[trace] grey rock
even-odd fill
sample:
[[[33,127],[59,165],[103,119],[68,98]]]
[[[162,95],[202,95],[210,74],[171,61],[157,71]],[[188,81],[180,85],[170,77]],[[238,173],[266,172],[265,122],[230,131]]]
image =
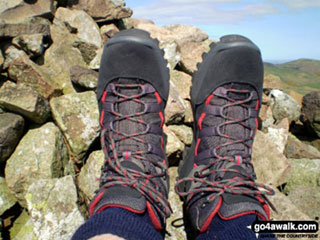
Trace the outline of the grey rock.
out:
[[[33,232],[33,225],[31,217],[30,217],[25,209],[24,209],[22,213],[20,215],[15,221],[14,224],[10,230],[10,238],[13,240],[27,240],[36,239],[36,237]]]
[[[33,57],[39,56],[44,53],[43,34],[39,33],[37,34],[26,35],[22,35],[15,37],[12,41],[12,43],[20,48],[24,51],[29,55]]]
[[[301,109],[304,119],[304,123],[307,127],[310,132],[316,134],[320,139],[320,92],[316,91],[314,91],[307,94],[303,97],[302,105],[302,109]]]
[[[23,56],[27,56],[25,52],[21,50],[20,50],[13,46],[8,46],[10,47],[6,48],[4,52],[5,56],[5,60],[3,64],[3,69],[7,69],[13,61]]]
[[[167,102],[167,105],[165,109],[165,116],[166,122],[167,124],[178,123],[184,118],[185,110],[185,108],[183,100],[179,95],[179,94],[174,85],[170,82],[170,86],[169,95]]]
[[[194,121],[192,109],[191,102],[188,100],[184,100],[184,104],[186,108],[185,112],[184,123],[188,124],[192,124]]]
[[[134,18],[130,17],[132,18],[127,18],[123,19],[123,22],[126,29],[137,28],[138,28],[139,24],[153,24],[154,26],[154,22],[152,20],[142,19]]]
[[[167,127],[183,142],[183,143],[187,145],[191,145],[193,138],[193,132],[192,128],[184,125],[171,125]]]
[[[17,201],[17,200],[8,187],[6,182],[4,178],[0,177],[0,216],[7,210],[11,208]]]
[[[81,171],[78,178],[78,185],[81,191],[84,193],[85,197],[86,204],[88,205],[89,203],[93,198],[95,194],[95,192],[99,187],[99,183],[98,179],[100,178],[101,172],[101,168],[105,160],[103,151],[94,151],[96,152],[92,152],[87,160],[86,164],[81,168]]]
[[[192,84],[191,80],[191,76],[183,72],[175,70],[171,71],[170,72],[170,79],[171,83],[176,89],[181,97],[181,98],[190,100],[190,89]]]
[[[0,107],[1,107],[9,111],[17,113],[22,115],[32,121],[40,124],[46,121],[50,114],[50,107],[48,101],[33,89],[27,86],[21,85],[17,85],[7,80],[0,89]]]
[[[179,64],[183,70],[185,72],[191,75],[197,70],[197,63],[203,62],[202,61],[202,54],[209,51],[210,49],[210,45],[212,42],[211,40],[207,40],[203,42],[184,42],[184,43],[180,45],[181,60]]]
[[[68,26],[70,26],[55,18],[51,28],[53,44],[46,51],[44,57],[44,64],[42,68],[54,81],[56,89],[62,90],[64,94],[74,93],[75,91],[72,85],[70,78],[70,68],[75,65],[86,67],[87,65],[84,60],[82,56],[81,52],[78,48],[72,47],[77,38],[75,34],[70,33]]]
[[[175,240],[186,239],[186,233],[184,229],[185,228],[176,228],[171,225],[174,220],[178,219],[183,218],[183,214],[182,209],[183,203],[180,199],[180,198],[175,192],[174,188],[177,176],[178,176],[178,167],[170,167],[168,171],[170,178],[169,200],[172,210],[173,211],[171,215],[167,220],[167,228],[166,230],[172,235],[170,236],[166,234],[165,240]]]
[[[84,41],[81,39],[77,39],[73,42],[72,46],[79,49],[86,64],[90,64],[91,61],[95,58],[97,54],[98,48],[97,46],[91,43],[88,43]]]
[[[11,0],[9,1],[5,0],[0,2],[0,18],[6,21],[7,22],[15,22],[23,20],[30,17],[39,16],[43,16],[50,17],[53,15],[54,7],[53,0],[41,0],[33,1],[31,4],[29,1],[19,0]]]
[[[270,200],[274,205],[277,210],[277,212],[273,211],[271,211],[271,219],[276,220],[287,220],[285,221],[291,220],[295,220],[295,222],[298,218],[300,221],[307,220],[312,220],[308,216],[299,209],[297,207],[286,195],[280,192],[277,188],[273,188],[275,192],[274,196],[269,197]]]
[[[289,123],[287,118],[285,118],[277,125],[272,125],[272,126],[268,128],[268,132],[266,136],[270,139],[270,141],[274,143],[277,147],[280,153],[284,153],[285,147],[287,142],[289,131]]]
[[[276,187],[281,185],[287,181],[288,173],[289,175],[290,166],[289,162],[283,154],[284,153],[280,152],[277,146],[273,141],[273,140],[268,137],[268,135],[260,131],[257,131],[254,141],[253,146],[253,150],[252,159],[258,182],[260,182],[264,184],[268,184]]]
[[[163,27],[165,28],[172,32],[175,36],[176,38],[176,42],[180,45],[184,43],[185,42],[202,42],[208,39],[208,35],[205,32],[198,28],[194,26],[189,25],[177,24],[170,24]]]
[[[319,178],[320,180],[320,160],[318,159],[289,159],[291,167],[291,171],[286,182],[288,182],[287,183],[284,190],[285,193],[289,193],[298,186],[313,187],[319,187],[320,185]]]
[[[70,94],[55,98],[51,99],[50,104],[52,109],[52,113],[54,118],[69,144],[71,151],[80,159],[85,155],[90,146],[94,140],[98,137],[100,128],[99,121],[99,115],[97,102],[95,93],[92,90],[87,92]]]
[[[164,126],[163,130],[166,135],[167,135],[166,154],[169,159],[171,165],[172,164],[176,164],[178,159],[181,157],[184,149],[184,145],[179,139],[168,127]]]
[[[164,58],[167,60],[169,69],[173,70],[180,61],[181,59],[181,55],[178,51],[178,47],[176,43],[174,42],[165,42],[160,45],[160,48],[164,50]]]
[[[19,115],[18,115],[11,113],[3,113],[1,114],[0,115],[0,163],[4,162],[11,154],[14,150],[20,139],[23,133],[24,127],[24,119]]]
[[[289,199],[293,202],[294,205],[304,213],[308,215],[311,219],[315,219],[319,215],[320,209],[320,187],[312,187],[300,186],[296,186],[296,188],[290,191],[289,196],[288,194]]]
[[[97,50],[97,54],[95,58],[91,61],[89,65],[90,69],[97,70],[101,69],[100,68],[100,64],[102,56],[103,50],[103,48],[101,48]]]
[[[71,27],[76,29],[76,34],[79,39],[86,43],[91,44],[99,48],[102,46],[102,39],[100,33],[99,27],[98,26],[90,16],[85,12],[81,10],[72,10],[65,8],[59,7],[61,8],[58,8],[55,14],[55,18],[63,22],[64,22],[68,23]]]
[[[67,159],[67,150],[61,132],[53,123],[50,122],[37,129],[29,130],[20,142],[12,155],[7,161],[5,172],[6,179],[8,186],[15,194],[19,202],[23,206],[25,206],[25,202],[24,195],[29,186],[35,181],[39,179],[44,179],[58,177],[62,176],[64,168],[63,164]]]
[[[287,159],[288,158],[300,159],[303,158],[316,159],[320,159],[320,151],[314,147],[310,145],[308,145],[302,142],[293,135],[291,133],[288,137],[288,138],[285,150]]]
[[[77,229],[84,221],[84,220],[77,206],[77,191],[72,176],[67,176],[59,179],[41,179],[33,183],[28,189],[25,196],[27,203],[27,208],[33,222],[33,232],[38,240],[52,240],[54,239],[69,240]]]
[[[82,0],[68,0],[68,6],[73,9],[78,9],[86,11],[87,13],[95,19],[95,21],[100,22],[108,20],[113,20],[117,19],[128,18],[132,15],[132,11],[128,8],[124,8],[124,1],[120,0],[94,0],[90,1]]]
[[[36,34],[40,33],[46,36],[50,35],[50,21],[46,19],[40,18],[29,18],[17,23],[12,23],[0,22],[0,38],[3,37],[14,37],[26,34]]]
[[[5,60],[3,56],[2,51],[0,51],[0,73],[1,71],[3,66],[4,60]],[[0,86],[1,86],[1,85],[0,84]]]
[[[98,77],[98,73],[95,71],[79,66],[72,66],[70,70],[70,76],[71,80],[73,83],[78,85],[87,89],[93,90],[97,88]]]
[[[271,101],[270,106],[272,110],[274,119],[278,121],[280,121],[285,118],[288,118],[290,123],[297,120],[300,116],[300,109],[301,107],[299,105],[292,97],[278,89],[275,89],[270,92]]]
[[[119,30],[117,26],[115,24],[111,23],[111,24],[104,25],[100,28],[100,32],[104,43],[105,43],[115,35],[115,33],[119,32]]]
[[[49,75],[42,70],[39,66],[29,59],[29,56],[23,55],[11,62],[8,71],[10,78],[14,80],[19,84],[23,84],[29,86],[35,90],[45,98],[48,98],[55,94],[55,90],[53,82]]]

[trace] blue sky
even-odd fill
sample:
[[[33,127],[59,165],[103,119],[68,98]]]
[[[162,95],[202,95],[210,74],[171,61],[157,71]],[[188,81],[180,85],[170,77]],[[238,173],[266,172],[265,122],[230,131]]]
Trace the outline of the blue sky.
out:
[[[227,34],[241,34],[248,37],[256,43],[261,49],[264,61],[284,61],[305,58],[320,60],[320,0],[125,0],[127,6],[131,8],[134,12],[133,17],[138,18],[151,19],[159,26],[176,23],[194,25],[202,29],[208,34],[210,38],[216,40],[220,37]]]

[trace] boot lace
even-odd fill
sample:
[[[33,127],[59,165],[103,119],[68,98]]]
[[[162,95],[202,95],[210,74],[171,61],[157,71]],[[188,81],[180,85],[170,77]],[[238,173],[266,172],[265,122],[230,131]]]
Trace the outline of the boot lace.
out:
[[[258,125],[257,121],[259,104],[257,92],[248,90],[219,87],[213,93],[207,101],[203,109],[202,120],[207,114],[221,117],[223,120],[220,124],[204,128],[200,125],[200,130],[197,146],[200,142],[199,138],[206,137],[215,136],[226,139],[226,140],[214,147],[195,154],[195,162],[194,167],[191,173],[188,177],[178,180],[175,189],[179,196],[185,197],[188,203],[196,194],[209,194],[207,198],[208,202],[214,201],[218,197],[225,193],[241,195],[245,195],[265,200],[269,204],[274,211],[275,209],[271,202],[267,199],[266,195],[274,195],[274,190],[269,186],[255,182],[256,178],[251,160],[252,146],[253,139]],[[227,126],[239,124],[244,128],[250,131],[247,137],[242,136],[240,137],[235,134],[226,134],[224,130]],[[225,112],[236,106],[240,106],[246,114],[241,119],[229,116]],[[246,153],[227,154],[229,146],[236,145],[246,149]],[[223,99],[226,103],[220,106],[209,104],[212,97]],[[180,184],[184,185],[189,184],[190,188],[186,191],[181,191]],[[230,178],[224,179],[225,174],[235,176]],[[236,166],[239,166],[246,171],[240,171]],[[256,108],[249,107],[249,105],[254,105],[256,102]],[[256,122],[252,125],[252,120]]]
[[[100,180],[100,187],[105,189],[119,185],[133,188],[143,195],[155,208],[164,219],[170,216],[171,210],[169,203],[166,196],[160,188],[159,183],[156,179],[168,177],[167,168],[167,162],[163,150],[163,141],[162,134],[163,116],[161,98],[152,86],[148,83],[124,84],[112,82],[107,87],[102,98],[102,109],[100,122],[102,127],[101,134],[101,142],[105,156],[105,163],[102,167],[102,172]],[[127,102],[132,100],[142,106],[142,111],[126,114],[116,111],[116,106],[121,103]],[[120,123],[122,121],[126,121],[126,123],[133,122],[142,126],[143,130],[129,134],[119,130],[115,127],[116,123]],[[160,126],[148,123],[142,119],[142,116],[149,113],[159,113],[162,121]],[[147,142],[143,137],[151,133],[161,135],[161,149]],[[146,172],[132,168],[125,167],[121,164],[125,161],[132,161],[146,170]],[[129,138],[133,144],[127,147],[128,150],[122,152],[118,150],[124,140],[128,140]],[[154,98],[158,103],[147,103],[142,99],[149,94],[154,94]],[[121,89],[136,89],[138,93],[129,95],[121,93]],[[106,112],[111,114],[109,118],[105,117]]]

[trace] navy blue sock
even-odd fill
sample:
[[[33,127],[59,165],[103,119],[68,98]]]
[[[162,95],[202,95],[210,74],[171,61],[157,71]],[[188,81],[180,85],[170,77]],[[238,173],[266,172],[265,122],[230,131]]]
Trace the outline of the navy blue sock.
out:
[[[197,240],[210,240],[214,239],[221,240],[235,240],[233,239],[242,240],[255,240],[259,239],[270,240],[276,240],[276,237],[269,237],[265,235],[261,238],[262,234],[257,238],[255,234],[252,230],[246,227],[250,225],[256,220],[256,215],[251,214],[243,216],[230,220],[222,220],[219,216],[215,216],[207,231],[201,234],[197,238]]]
[[[136,214],[126,210],[119,208],[109,208],[105,210],[100,213],[96,214],[91,217],[81,226],[77,230],[73,236],[71,240],[86,240],[92,237],[103,234],[112,234],[130,240],[163,240],[161,233],[155,229],[149,217],[148,213],[140,214]]]

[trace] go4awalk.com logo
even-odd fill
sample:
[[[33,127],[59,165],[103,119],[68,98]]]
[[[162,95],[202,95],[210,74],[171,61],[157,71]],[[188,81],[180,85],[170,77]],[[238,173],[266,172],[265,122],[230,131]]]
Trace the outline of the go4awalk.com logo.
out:
[[[275,237],[279,239],[281,238],[302,239],[313,239],[318,238],[319,224],[315,221],[261,221],[257,220],[247,227],[252,230],[256,235],[256,237],[261,239],[266,238]]]

